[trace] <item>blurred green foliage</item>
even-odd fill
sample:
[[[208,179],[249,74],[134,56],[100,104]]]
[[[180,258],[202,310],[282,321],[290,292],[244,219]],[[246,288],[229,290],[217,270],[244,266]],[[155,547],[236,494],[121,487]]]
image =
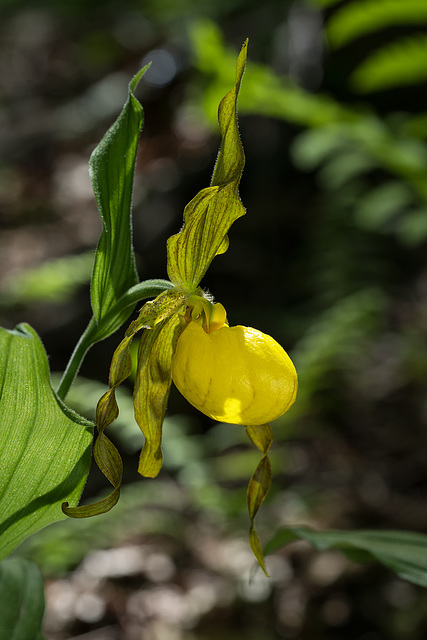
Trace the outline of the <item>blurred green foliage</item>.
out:
[[[332,15],[326,28],[326,33],[329,41],[334,48],[341,47],[355,39],[391,26],[400,26],[408,24],[421,24],[427,22],[427,9],[425,3],[421,0],[408,0],[404,3],[393,0],[359,0],[344,4]]]
[[[420,222],[427,200],[427,193],[424,180],[427,170],[427,148],[419,139],[419,132],[408,136],[408,116],[400,114],[396,121],[392,114],[385,123],[371,110],[362,110],[336,102],[329,97],[307,92],[272,73],[270,68],[249,63],[240,101],[240,112],[273,116],[311,128],[295,138],[293,145],[293,158],[297,167],[306,170],[318,169],[324,188],[333,192],[336,198],[338,188],[346,189],[348,197],[354,200],[356,224],[382,230],[394,215],[398,219],[388,226],[399,234],[403,240],[413,244],[424,241],[427,231]],[[204,92],[204,107],[209,120],[214,120],[216,95],[222,90],[224,74],[222,70],[230,67],[231,53],[226,49],[218,28],[212,22],[194,23],[193,32],[197,66],[212,77],[209,90]],[[401,181],[386,183],[378,187],[362,183],[376,168],[397,175]],[[418,62],[414,56],[408,56],[404,68],[404,83],[414,81],[411,70],[416,74]],[[388,58],[392,75],[399,85],[399,63]],[[218,68],[214,63],[218,60],[223,62]],[[404,211],[406,220],[402,221]],[[356,190],[352,190],[356,181]]]
[[[69,300],[78,288],[89,283],[93,265],[93,250],[84,254],[59,258],[45,262],[36,268],[26,269],[6,281],[1,288],[2,293],[0,305],[9,306],[37,301],[39,302],[52,300],[60,303]]]
[[[326,34],[332,47],[337,49],[357,39],[387,28],[411,25],[419,26],[427,23],[427,8],[423,0],[412,0],[402,3],[397,0],[359,0],[342,5],[331,17],[326,28]],[[356,91],[365,92],[375,91],[425,81],[427,77],[424,63],[426,50],[426,37],[420,33],[410,37],[399,37],[394,41],[382,44],[367,56],[353,73],[350,80]]]
[[[98,237],[88,223],[97,216],[91,197],[73,186],[65,203],[55,195],[58,183],[64,187],[62,166],[71,166],[73,179],[122,103],[129,79],[154,50],[166,50],[176,63],[173,77],[162,85],[144,85],[139,96],[146,112],[145,136],[141,142],[134,198],[135,241],[140,277],[162,277],[166,237],[180,228],[183,205],[205,184],[217,147],[215,118],[218,101],[233,79],[236,52],[249,35],[249,60],[239,100],[240,125],[247,161],[240,192],[248,214],[230,235],[230,251],[218,260],[205,285],[223,302],[233,323],[251,324],[277,337],[292,356],[300,375],[299,399],[290,413],[274,425],[274,485],[258,526],[264,541],[280,526],[303,523],[325,529],[395,528],[425,531],[427,477],[425,472],[427,275],[425,252],[427,241],[427,107],[424,58],[425,2],[319,0],[315,2],[131,2],[120,2],[3,3],[11,13],[3,22],[2,56],[11,63],[2,75],[2,168],[0,183],[2,273],[16,290],[15,304],[1,309],[3,325],[27,318],[43,335],[55,368],[62,369],[88,317],[86,284],[78,288],[52,284],[51,291],[69,291],[70,300],[27,302],[20,278],[45,260],[86,252]],[[244,498],[247,471],[255,462],[242,430],[212,424],[194,414],[185,401],[172,392],[165,430],[165,472],[156,484],[129,478],[116,512],[82,523],[77,537],[74,523],[62,523],[29,540],[27,550],[50,572],[72,569],[93,546],[114,544],[125,537],[173,531],[177,537],[199,517],[225,530],[247,531]],[[426,634],[425,602],[419,594],[406,601],[386,572],[350,574],[330,584],[310,582],[307,561],[296,558],[296,575],[305,575],[306,616],[274,637],[328,638],[419,640]],[[93,362],[87,361],[71,397],[78,411],[87,415],[105,389],[109,360],[121,336],[115,336],[94,350]],[[121,418],[111,437],[131,459],[141,445],[127,390],[120,395]],[[325,611],[330,598],[349,607],[341,625],[329,623]],[[304,42],[305,28],[318,49],[294,50],[291,42]],[[25,246],[25,256],[11,258],[17,237]],[[87,500],[103,488],[96,478],[87,488]],[[17,38],[25,25],[31,24],[33,38]],[[45,249],[42,258],[33,248],[36,242]],[[289,602],[295,602],[295,592],[285,592]],[[73,268],[68,281],[79,280]]]
[[[41,629],[44,610],[43,580],[39,570],[34,564],[18,558],[4,560],[0,566],[0,590],[1,600],[0,637],[5,639],[13,637],[17,640],[45,640]]]
[[[427,79],[427,74],[424,63],[427,51],[427,36],[418,36],[404,39],[384,47],[375,53],[368,59],[364,61],[354,73],[352,80],[354,87],[361,92],[366,92],[390,88],[390,87],[423,82]]]

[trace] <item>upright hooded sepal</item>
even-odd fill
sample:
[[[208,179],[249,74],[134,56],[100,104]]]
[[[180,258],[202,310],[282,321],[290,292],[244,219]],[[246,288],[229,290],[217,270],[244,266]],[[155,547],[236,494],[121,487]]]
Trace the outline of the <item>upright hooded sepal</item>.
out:
[[[219,106],[218,117],[222,140],[210,187],[206,188],[199,192],[187,206],[184,212],[184,226],[180,232],[169,238],[167,245],[167,265],[169,278],[178,287],[188,293],[194,293],[215,256],[226,251],[228,247],[228,239],[227,234],[231,225],[246,212],[238,195],[238,186],[243,171],[245,159],[238,128],[237,115],[237,99],[245,66],[247,51],[247,42],[245,42],[240,53],[237,64],[235,85],[222,100]]]

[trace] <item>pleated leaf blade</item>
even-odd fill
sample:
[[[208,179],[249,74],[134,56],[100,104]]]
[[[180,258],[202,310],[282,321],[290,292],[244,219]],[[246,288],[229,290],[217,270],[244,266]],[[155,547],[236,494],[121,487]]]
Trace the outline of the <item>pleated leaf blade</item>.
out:
[[[63,500],[75,505],[82,492],[90,464],[93,428],[92,424],[66,407],[57,397],[51,388],[47,356],[35,331],[28,325],[20,325],[12,332],[0,327],[0,560],[17,547],[24,538],[51,523],[64,518],[61,508]]]
[[[395,530],[319,531],[303,526],[293,526],[280,529],[265,547],[265,554],[271,553],[297,540],[305,540],[321,551],[328,549],[335,548],[347,555],[350,559],[360,562],[378,561],[402,578],[420,586],[427,587],[427,535],[415,532]]]

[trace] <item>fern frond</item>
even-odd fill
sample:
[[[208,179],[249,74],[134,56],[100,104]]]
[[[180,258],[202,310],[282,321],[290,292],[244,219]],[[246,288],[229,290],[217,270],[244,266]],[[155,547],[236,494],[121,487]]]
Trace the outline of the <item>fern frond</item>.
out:
[[[355,90],[362,93],[387,89],[403,85],[420,83],[427,80],[427,34],[415,37],[406,38],[385,46],[373,53],[356,69],[351,78],[351,84]]]
[[[427,0],[358,0],[337,10],[329,20],[326,31],[331,47],[338,48],[360,37],[394,25],[416,25],[427,22]]]

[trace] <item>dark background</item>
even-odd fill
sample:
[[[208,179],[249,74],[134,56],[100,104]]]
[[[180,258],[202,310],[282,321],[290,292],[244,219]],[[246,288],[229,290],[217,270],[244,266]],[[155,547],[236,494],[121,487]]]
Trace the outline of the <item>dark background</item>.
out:
[[[244,40],[249,37],[249,62],[239,99],[240,130],[247,161],[239,192],[248,214],[232,226],[228,253],[215,259],[203,283],[225,306],[231,324],[254,326],[274,336],[292,356],[299,374],[300,394],[293,409],[273,425],[276,441],[272,454],[275,477],[273,489],[257,520],[261,537],[266,542],[280,525],[303,523],[320,528],[427,530],[426,442],[427,198],[427,97],[423,60],[426,17],[415,19],[408,3],[407,14],[363,20],[359,32],[340,46],[339,38],[358,22],[353,14],[343,26],[342,12],[363,2],[209,1],[179,0],[19,2],[0,2],[0,317],[7,329],[24,320],[36,328],[48,352],[52,372],[63,371],[73,347],[90,318],[89,286],[91,258],[101,227],[87,173],[88,157],[124,104],[129,80],[148,59],[154,63],[136,92],[146,112],[135,177],[134,240],[140,279],[166,277],[166,239],[181,227],[183,207],[210,179],[219,145],[215,116],[218,101],[233,84],[236,56]],[[240,428],[219,426],[199,414],[173,389],[165,429],[165,469],[156,481],[141,480],[136,471],[141,440],[132,418],[130,384],[122,390],[121,417],[111,435],[124,455],[126,487],[119,507],[99,519],[54,525],[31,539],[20,551],[39,562],[47,581],[46,637],[50,640],[177,640],[309,638],[344,638],[362,640],[425,639],[427,631],[426,595],[422,589],[398,579],[381,566],[357,566],[333,551],[319,555],[301,542],[270,558],[271,581],[257,574],[249,587],[252,560],[246,542],[245,486],[258,461]],[[123,330],[91,350],[68,402],[90,418],[106,384],[110,359]],[[391,71],[359,73],[363,63],[385,48]],[[93,468],[84,494],[89,500],[106,486]],[[398,47],[409,52],[402,68]]]

